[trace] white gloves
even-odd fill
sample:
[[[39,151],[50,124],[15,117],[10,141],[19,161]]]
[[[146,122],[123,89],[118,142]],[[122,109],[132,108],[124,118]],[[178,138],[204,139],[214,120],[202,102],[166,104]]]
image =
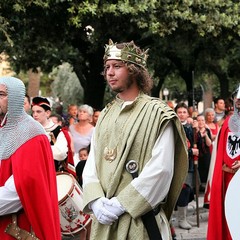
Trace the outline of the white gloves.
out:
[[[105,206],[108,211],[114,214],[119,217],[121,215],[125,212],[125,210],[117,199],[118,198],[114,197],[110,199]]]
[[[118,200],[114,197],[111,199],[110,200],[104,197],[101,197],[93,202],[90,207],[92,210],[94,214],[97,219],[101,224],[105,224],[110,225],[117,220],[119,216],[123,214],[125,211],[125,210],[121,205]]]

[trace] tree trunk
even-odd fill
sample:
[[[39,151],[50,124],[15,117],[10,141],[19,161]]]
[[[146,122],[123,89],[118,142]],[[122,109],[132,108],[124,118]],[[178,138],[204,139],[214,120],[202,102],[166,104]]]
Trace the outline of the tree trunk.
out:
[[[40,95],[39,91],[40,89],[40,83],[41,71],[39,67],[37,70],[37,72],[32,70],[34,69],[29,69],[28,73],[29,81],[27,93],[30,97],[34,97]]]
[[[201,86],[203,90],[203,97],[204,109],[202,110],[205,110],[207,108],[211,108],[213,107],[212,103],[213,97],[213,90],[212,92],[213,81],[212,77],[208,75],[204,80],[204,84],[202,85]]]

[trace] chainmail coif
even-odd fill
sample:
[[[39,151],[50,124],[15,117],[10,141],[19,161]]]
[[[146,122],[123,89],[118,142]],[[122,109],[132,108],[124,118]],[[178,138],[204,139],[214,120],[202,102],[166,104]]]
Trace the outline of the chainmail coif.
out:
[[[8,112],[6,124],[0,128],[0,161],[8,158],[22,145],[27,141],[32,138],[36,136],[41,134],[45,134],[43,127],[41,125],[25,112],[24,107],[25,87],[22,81],[16,78],[12,77],[0,77],[0,84],[6,85],[8,96]],[[34,151],[34,149],[29,149],[29,151]]]

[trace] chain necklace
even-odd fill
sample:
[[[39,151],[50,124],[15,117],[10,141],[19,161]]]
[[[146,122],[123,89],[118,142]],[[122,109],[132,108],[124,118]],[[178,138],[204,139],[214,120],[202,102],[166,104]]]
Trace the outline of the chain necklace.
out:
[[[108,119],[106,127],[106,132],[104,142],[108,143],[108,145],[109,146],[105,146],[103,153],[104,159],[110,163],[116,159],[118,152],[117,153],[117,148],[121,140],[123,140],[123,137],[126,132],[126,127],[128,127],[130,122],[132,122],[132,116],[135,109],[135,105],[136,101],[132,102],[129,102],[126,106],[121,106],[121,108],[120,112],[115,108],[112,113],[110,111],[106,114],[109,116]],[[115,146],[114,147],[110,146],[109,145],[115,142],[116,142]],[[111,134],[111,138],[109,132],[112,131]],[[117,142],[115,139],[118,138]]]

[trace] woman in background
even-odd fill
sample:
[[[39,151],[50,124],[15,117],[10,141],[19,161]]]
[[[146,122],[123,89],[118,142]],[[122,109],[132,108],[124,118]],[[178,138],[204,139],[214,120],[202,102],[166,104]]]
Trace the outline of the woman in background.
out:
[[[74,124],[69,126],[69,130],[72,135],[73,139],[75,153],[74,156],[74,163],[76,167],[78,162],[79,162],[79,158],[78,154],[80,149],[89,147],[90,146],[91,138],[93,133],[94,127],[91,123],[92,121],[93,112],[93,108],[90,106],[86,104],[82,105],[78,108],[78,122]]]

